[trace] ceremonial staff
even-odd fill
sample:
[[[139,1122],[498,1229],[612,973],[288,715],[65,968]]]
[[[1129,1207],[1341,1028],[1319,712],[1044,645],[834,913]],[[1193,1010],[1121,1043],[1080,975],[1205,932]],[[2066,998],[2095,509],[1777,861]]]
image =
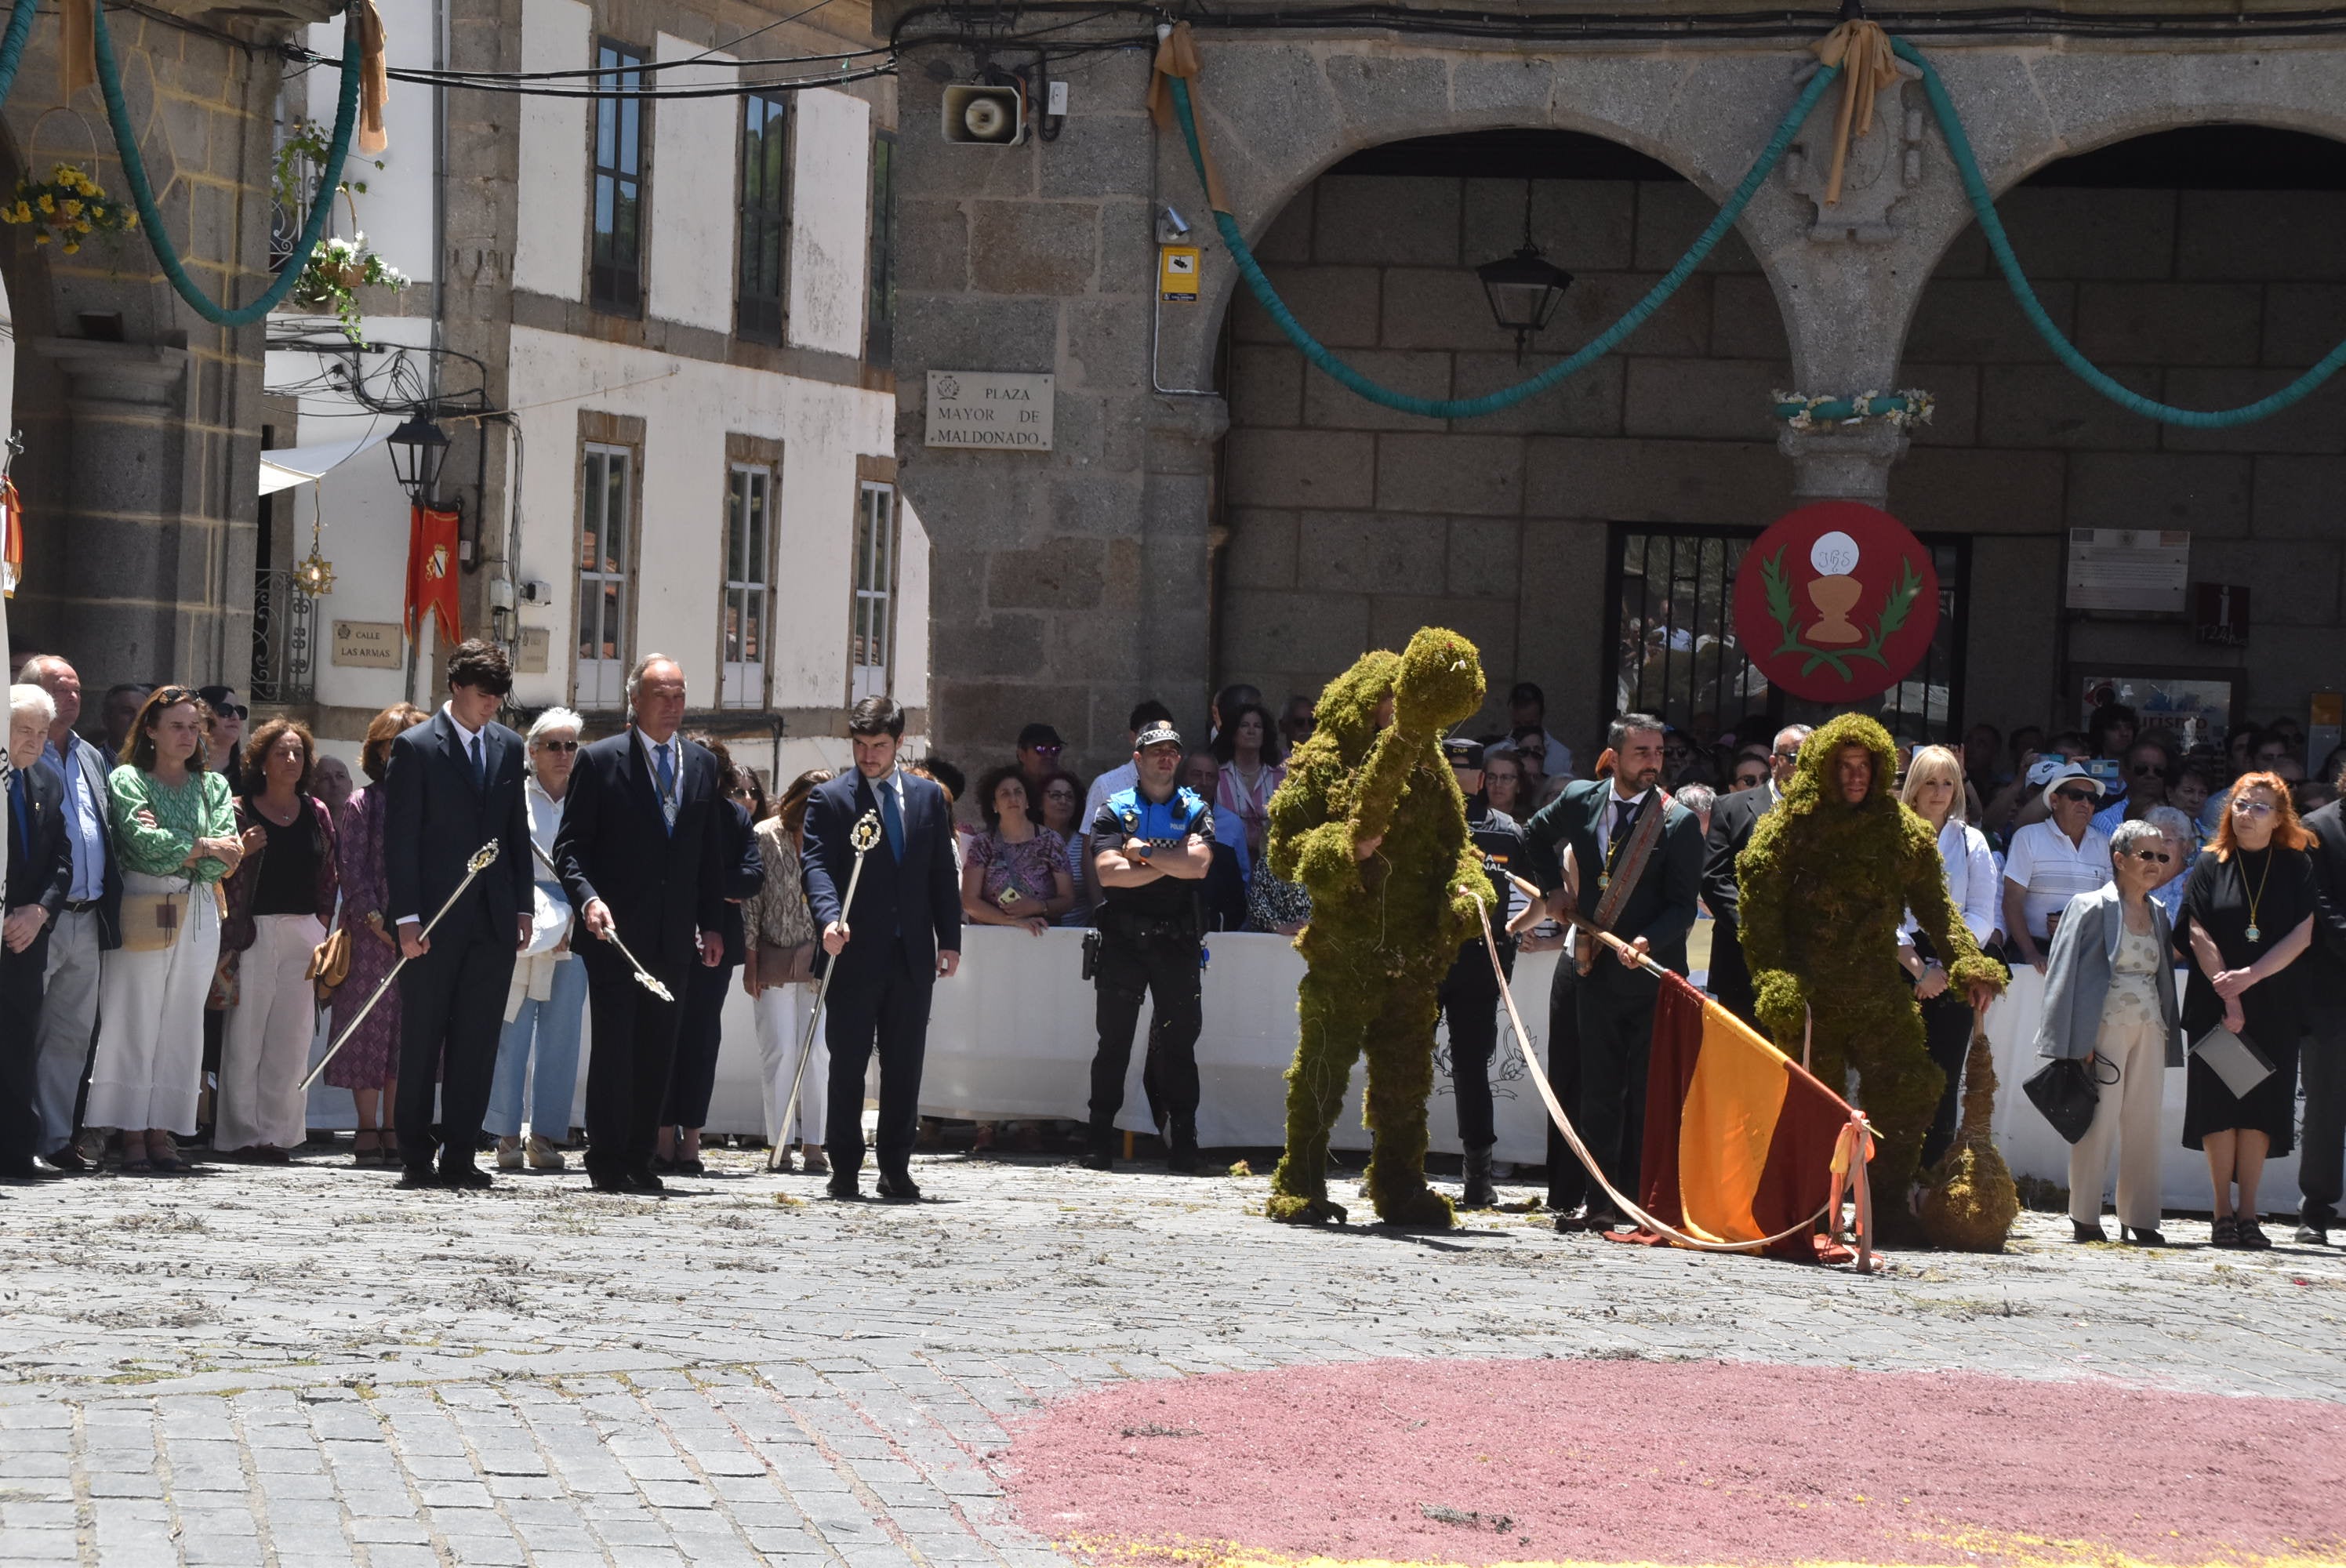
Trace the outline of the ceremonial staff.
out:
[[[831,962],[826,965],[806,1029],[789,1095],[784,1101],[782,1123],[769,1156],[768,1169],[774,1170],[782,1151],[787,1149],[793,1125],[798,1094],[819,1023],[829,984],[837,968],[837,955],[831,955]],[[846,894],[841,907],[842,924],[851,911],[866,853],[878,843],[882,826],[875,811],[867,810],[851,830],[850,841],[855,854]]]
[[[675,998],[669,989],[641,964],[619,938],[614,919],[600,940],[609,941],[629,963],[637,982],[664,1002],[674,1002]],[[560,873],[544,850],[538,847],[533,839],[532,849],[538,861],[559,879]]]
[[[409,960],[403,951],[402,956],[299,1087],[303,1094],[311,1089],[327,1066],[395,980]],[[469,888],[479,873],[494,863],[499,856],[499,842],[492,838],[468,859],[466,875],[422,930],[418,941],[425,939]]]

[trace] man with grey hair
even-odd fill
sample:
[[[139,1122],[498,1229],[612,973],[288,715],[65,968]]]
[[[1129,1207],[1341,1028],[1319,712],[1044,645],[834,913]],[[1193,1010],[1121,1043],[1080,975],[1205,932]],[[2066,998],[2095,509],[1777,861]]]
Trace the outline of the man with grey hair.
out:
[[[1770,760],[1770,777],[1765,788],[1734,792],[1717,801],[1706,837],[1706,860],[1702,881],[1702,897],[1715,921],[1707,987],[1713,997],[1747,1023],[1758,1028],[1752,985],[1739,941],[1738,862],[1760,818],[1777,804],[1793,777],[1801,747],[1812,730],[1810,726],[1797,724],[1785,727],[1774,736]]]
[[[9,1021],[5,1041],[0,1041],[0,1177],[21,1178],[58,1175],[55,1167],[36,1162],[42,1131],[35,1104],[36,1054],[50,923],[63,905],[72,869],[69,847],[65,837],[58,785],[37,763],[56,708],[41,686],[19,683],[10,687],[5,809],[8,856],[5,892],[5,919],[0,919],[0,1010]]]
[[[81,685],[72,666],[57,656],[45,655],[27,662],[24,676],[49,694],[56,710],[39,761],[58,785],[72,869],[66,900],[50,924],[42,1013],[36,1049],[36,1105],[41,1121],[41,1152],[62,1170],[79,1172],[90,1169],[90,1162],[75,1145],[78,1107],[95,1045],[102,952],[118,947],[121,876],[108,824],[110,756],[74,730],[83,710]]]

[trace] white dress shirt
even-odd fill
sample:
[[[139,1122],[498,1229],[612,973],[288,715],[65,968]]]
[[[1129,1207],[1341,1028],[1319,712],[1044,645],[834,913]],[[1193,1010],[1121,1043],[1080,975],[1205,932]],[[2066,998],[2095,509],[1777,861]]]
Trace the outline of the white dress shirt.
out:
[[[440,712],[445,716],[459,736],[460,760],[468,770],[473,768],[473,748],[481,736],[481,729],[466,727],[454,714],[451,704],[444,702]],[[411,913],[396,917],[394,926],[422,923],[420,915]],[[487,766],[484,751],[482,759],[483,767]]]
[[[2001,925],[2002,881],[1993,853],[1983,833],[1953,815],[1938,835],[1937,844],[1949,898],[1976,942],[1984,944]],[[1900,945],[1911,947],[1919,924],[1910,909],[1900,929]]]

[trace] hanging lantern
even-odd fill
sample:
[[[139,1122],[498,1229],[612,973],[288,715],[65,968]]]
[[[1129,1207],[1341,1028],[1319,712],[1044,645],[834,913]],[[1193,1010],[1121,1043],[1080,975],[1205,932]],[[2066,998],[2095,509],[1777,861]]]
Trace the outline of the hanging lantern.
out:
[[[1517,361],[1521,362],[1529,336],[1545,329],[1574,277],[1547,260],[1531,239],[1532,185],[1527,179],[1523,244],[1512,256],[1482,264],[1476,270],[1498,326],[1515,332]]]
[[[413,504],[426,505],[436,494],[436,484],[450,444],[448,437],[419,412],[413,413],[385,439],[398,482],[406,489]]]
[[[309,555],[297,564],[292,570],[292,580],[301,592],[312,598],[321,597],[331,592],[335,578],[332,564],[323,557],[321,548],[321,485],[313,496],[312,540]]]

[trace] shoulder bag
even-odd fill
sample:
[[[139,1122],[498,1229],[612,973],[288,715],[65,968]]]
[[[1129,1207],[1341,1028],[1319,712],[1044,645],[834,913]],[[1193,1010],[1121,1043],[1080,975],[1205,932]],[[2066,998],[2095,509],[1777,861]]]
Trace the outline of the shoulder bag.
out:
[[[329,1000],[335,989],[347,980],[351,955],[350,939],[347,930],[339,922],[324,942],[315,946],[305,976],[314,983],[316,994],[321,1003]]]
[[[120,907],[120,951],[132,953],[167,951],[174,945],[191,908],[189,890],[160,893],[124,893]]]
[[[809,983],[814,979],[814,959],[817,944],[812,942],[790,945],[765,942],[760,941],[757,957],[757,977],[760,988],[782,984]]]
[[[2023,1084],[2024,1092],[2062,1137],[2073,1145],[2081,1140],[2090,1126],[2097,1106],[2099,1087],[2116,1085],[2116,1078],[2103,1084],[2082,1058],[2062,1057],[2050,1060]]]

